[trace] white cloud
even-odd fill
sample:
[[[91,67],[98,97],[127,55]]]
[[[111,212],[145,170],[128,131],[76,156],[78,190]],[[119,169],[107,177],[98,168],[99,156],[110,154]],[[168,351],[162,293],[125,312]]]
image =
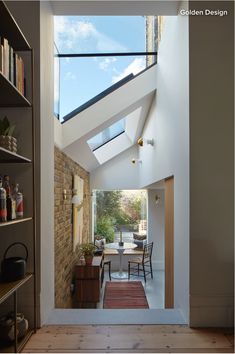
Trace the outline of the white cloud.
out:
[[[91,22],[79,20],[79,21],[72,18],[60,16],[56,16],[54,19],[55,38],[55,42],[60,52],[64,52],[73,48],[74,51],[78,51],[82,47],[80,42],[82,39],[83,51],[85,42],[86,40],[86,45],[90,45],[87,40],[89,39],[92,46],[92,51],[115,51],[123,51],[127,50],[124,46],[119,43],[101,32],[99,32],[96,28]]]
[[[107,52],[105,51],[112,52],[116,52],[127,51],[127,48],[122,45],[116,41],[105,35],[97,31],[96,38],[97,40],[96,49],[101,52]]]
[[[71,72],[70,71],[68,72],[64,75],[64,79],[67,80],[75,80],[76,79],[76,75],[75,75]]]
[[[128,75],[132,73],[135,75],[146,67],[146,63],[144,58],[135,58],[123,71],[123,72],[115,76],[113,76],[112,81],[112,83],[116,83],[117,82]]]
[[[107,71],[110,65],[118,60],[116,59],[118,58],[112,57],[110,58],[105,58],[101,61],[99,63],[99,68],[102,70]]]

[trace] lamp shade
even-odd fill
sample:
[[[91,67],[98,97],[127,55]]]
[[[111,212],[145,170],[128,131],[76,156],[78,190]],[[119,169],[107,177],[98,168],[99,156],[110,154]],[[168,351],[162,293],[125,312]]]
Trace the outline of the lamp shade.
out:
[[[72,204],[76,204],[76,205],[81,203],[81,201],[78,195],[76,193],[72,198],[72,202],[71,200]]]

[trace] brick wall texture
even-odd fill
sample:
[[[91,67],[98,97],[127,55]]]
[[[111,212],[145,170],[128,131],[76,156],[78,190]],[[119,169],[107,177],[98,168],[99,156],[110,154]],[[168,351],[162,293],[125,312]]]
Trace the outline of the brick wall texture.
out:
[[[73,239],[72,216],[72,206],[71,202],[72,192],[73,175],[76,174],[84,179],[83,213],[83,234],[82,236],[83,242],[90,242],[90,200],[89,177],[89,173],[82,168],[65,154],[55,147],[55,165],[54,184],[55,192],[54,211],[55,233],[55,308],[72,308],[72,303],[70,291],[70,286],[72,278],[72,271],[74,265],[78,259],[78,252],[73,252]],[[63,190],[67,189],[67,200],[63,200]]]

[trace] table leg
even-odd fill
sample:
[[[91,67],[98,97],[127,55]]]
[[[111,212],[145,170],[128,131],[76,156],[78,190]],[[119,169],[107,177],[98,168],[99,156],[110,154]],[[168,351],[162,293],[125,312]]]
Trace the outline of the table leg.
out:
[[[119,252],[119,274],[121,278],[123,273],[122,270],[122,257],[123,253],[121,249]]]
[[[123,256],[124,250],[122,250],[118,249],[119,257],[119,271],[117,272],[112,273],[111,276],[112,278],[121,280],[126,279],[128,278],[128,274],[127,272],[123,272],[122,267],[123,267],[122,262],[123,260]]]

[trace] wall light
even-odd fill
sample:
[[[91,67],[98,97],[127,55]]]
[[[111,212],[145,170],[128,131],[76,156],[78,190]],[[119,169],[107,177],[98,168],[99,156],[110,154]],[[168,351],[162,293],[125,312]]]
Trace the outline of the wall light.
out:
[[[71,201],[71,203],[76,205],[81,204],[81,199],[78,195],[77,192],[78,191],[74,189],[73,191],[72,189],[72,196],[73,194]],[[68,195],[70,194],[65,188],[63,191],[63,200],[67,200],[68,199]]]
[[[65,188],[63,191],[63,200],[66,200],[67,198],[67,191]]]
[[[141,164],[142,162],[142,160],[133,158],[132,161],[131,159],[132,164],[136,164],[137,162]]]
[[[154,145],[154,141],[153,139],[149,139],[139,138],[137,142],[140,147],[141,145],[141,147],[146,143],[148,145],[154,146],[152,145]]]
[[[155,198],[155,204],[158,205],[159,205],[161,199],[159,195],[156,195]]]
[[[71,202],[72,204],[77,205],[81,204],[81,200],[77,193],[77,191],[75,188],[73,191],[73,196]]]

